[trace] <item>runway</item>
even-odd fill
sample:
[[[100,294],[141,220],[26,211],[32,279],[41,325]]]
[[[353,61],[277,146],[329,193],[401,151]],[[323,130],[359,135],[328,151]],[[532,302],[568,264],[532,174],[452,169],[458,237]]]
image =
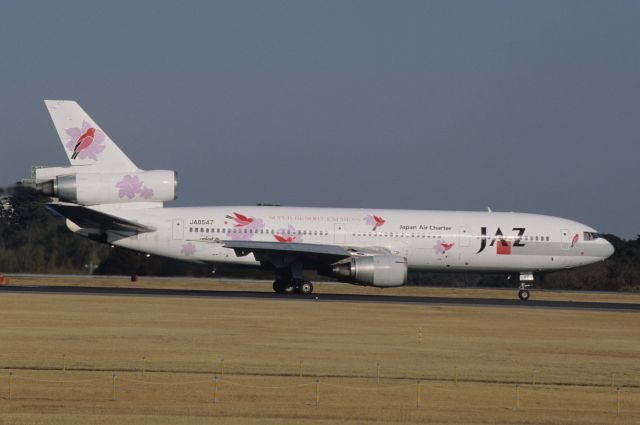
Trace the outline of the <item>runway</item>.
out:
[[[264,292],[210,290],[192,290],[170,289],[63,286],[17,285],[0,286],[0,293],[27,293],[61,295],[112,296],[150,297],[247,299],[258,300],[324,302],[373,303],[386,304],[437,305],[472,307],[540,308],[545,309],[570,309],[631,312],[640,312],[640,304],[603,302],[531,300],[524,302],[517,299],[514,290],[514,299],[455,297],[392,296],[388,295],[316,294],[308,295],[292,294],[288,295]]]

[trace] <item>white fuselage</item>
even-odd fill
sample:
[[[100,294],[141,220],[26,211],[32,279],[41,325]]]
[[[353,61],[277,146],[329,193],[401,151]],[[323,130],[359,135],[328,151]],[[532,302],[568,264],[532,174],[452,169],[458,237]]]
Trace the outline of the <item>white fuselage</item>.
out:
[[[201,263],[227,263],[259,265],[253,255],[240,257],[231,249],[225,247],[223,242],[232,240],[335,245],[353,248],[383,249],[393,255],[406,257],[409,269],[530,272],[562,269],[585,265],[605,259],[613,253],[613,247],[590,227],[571,220],[535,214],[487,212],[346,209],[263,206],[188,207],[180,208],[126,208],[103,205],[94,208],[155,227],[157,231],[130,236],[109,234],[109,243],[155,255]]]

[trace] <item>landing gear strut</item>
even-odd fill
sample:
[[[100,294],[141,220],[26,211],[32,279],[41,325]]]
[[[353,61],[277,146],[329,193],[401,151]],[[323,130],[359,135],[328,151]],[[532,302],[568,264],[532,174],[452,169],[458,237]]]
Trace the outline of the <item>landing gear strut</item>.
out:
[[[527,301],[530,297],[530,293],[528,289],[534,285],[527,282],[531,282],[534,280],[533,273],[520,273],[520,284],[518,294],[519,299],[523,301]]]

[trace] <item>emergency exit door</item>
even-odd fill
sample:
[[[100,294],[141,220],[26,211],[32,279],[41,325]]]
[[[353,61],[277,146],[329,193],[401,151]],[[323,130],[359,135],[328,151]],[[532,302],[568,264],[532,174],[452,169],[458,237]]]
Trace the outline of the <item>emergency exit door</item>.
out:
[[[173,220],[172,221],[172,226],[173,230],[172,231],[173,239],[176,240],[180,240],[184,239],[184,223],[183,219],[175,219]]]

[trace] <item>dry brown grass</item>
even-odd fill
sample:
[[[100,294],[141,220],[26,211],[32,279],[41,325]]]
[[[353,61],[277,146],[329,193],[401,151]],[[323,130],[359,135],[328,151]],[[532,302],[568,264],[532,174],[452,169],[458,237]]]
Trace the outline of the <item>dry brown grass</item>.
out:
[[[0,424],[44,423],[49,424],[171,424],[228,423],[232,424],[409,423],[601,424],[640,423],[640,317],[637,313],[372,304],[147,297],[84,296],[0,293]],[[615,416],[616,394],[610,390],[612,375],[616,385],[622,385],[621,416]],[[220,359],[224,359],[224,374],[219,383],[218,404],[213,404],[213,375],[221,373]],[[117,371],[117,401],[111,401],[112,371]],[[13,400],[8,400],[8,370],[14,371]],[[420,408],[416,408],[416,379],[424,385]],[[521,406],[515,411],[515,384],[520,382]],[[315,381],[320,378],[320,407],[315,407]],[[142,357],[147,357],[145,376],[141,376]],[[376,365],[380,364],[381,382],[377,384]],[[299,377],[299,360],[303,359],[303,377]],[[67,372],[61,372],[64,354]]]

